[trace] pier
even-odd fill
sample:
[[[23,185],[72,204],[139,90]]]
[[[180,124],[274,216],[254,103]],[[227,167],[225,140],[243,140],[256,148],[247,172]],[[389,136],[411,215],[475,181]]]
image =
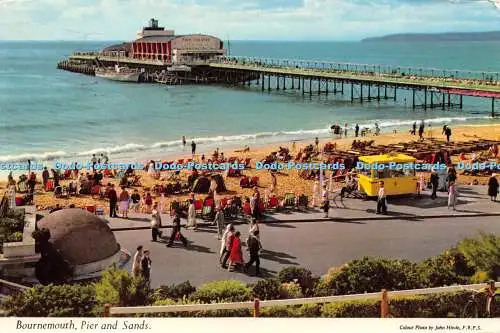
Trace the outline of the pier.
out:
[[[85,74],[93,75],[93,71],[98,65],[111,66],[117,63],[133,68],[140,68],[144,75],[144,81],[168,84],[215,84],[249,86],[259,86],[261,91],[294,91],[304,96],[323,95],[339,95],[353,102],[364,103],[387,101],[397,101],[401,91],[405,91],[404,101],[407,106],[416,109],[463,109],[463,96],[469,96],[491,100],[491,116],[495,117],[496,101],[500,99],[500,73],[496,72],[457,70],[380,65],[331,62],[240,57],[220,57],[199,61],[176,63],[154,59],[140,59],[95,52],[77,52],[58,65],[59,68]],[[191,67],[190,73],[168,73],[167,69],[176,65],[182,65]]]

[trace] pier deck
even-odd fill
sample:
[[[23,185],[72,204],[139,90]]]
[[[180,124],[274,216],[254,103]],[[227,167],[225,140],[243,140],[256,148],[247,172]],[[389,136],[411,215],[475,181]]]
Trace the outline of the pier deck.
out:
[[[360,83],[397,86],[402,88],[405,87],[409,88],[445,90],[454,90],[453,94],[483,97],[491,97],[500,98],[500,82],[488,82],[471,79],[458,79],[439,77],[428,77],[393,75],[384,73],[364,72],[351,72],[325,69],[323,68],[302,68],[282,67],[249,63],[245,64],[221,63],[211,63],[210,66],[216,68],[246,70],[262,73],[268,75],[276,75],[297,76],[304,77],[308,79],[324,79]]]

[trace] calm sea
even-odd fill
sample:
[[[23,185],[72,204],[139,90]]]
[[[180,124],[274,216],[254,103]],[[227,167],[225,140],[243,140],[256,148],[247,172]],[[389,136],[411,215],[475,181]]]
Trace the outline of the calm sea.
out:
[[[239,88],[208,86],[181,86],[171,87],[149,84],[122,84],[82,75],[56,70],[56,63],[76,50],[99,50],[112,42],[0,42],[0,161],[63,159],[81,160],[96,152],[107,151],[112,158],[121,160],[135,156],[154,156],[174,154],[182,151],[179,141],[182,135],[197,142],[200,150],[207,150],[217,146],[239,146],[328,136],[328,128],[333,122],[372,126],[377,120],[385,130],[395,127],[408,128],[414,120],[427,119],[438,127],[445,123],[455,125],[499,122],[488,117],[492,102],[473,98],[465,98],[463,111],[414,111],[405,106],[404,93],[400,93],[398,102],[355,104],[332,95],[311,98],[289,92],[274,93],[260,92],[259,87]],[[380,64],[488,71],[500,71],[500,52],[500,43],[399,43],[265,42],[233,41],[231,45],[231,54],[244,56],[333,61],[372,64]]]

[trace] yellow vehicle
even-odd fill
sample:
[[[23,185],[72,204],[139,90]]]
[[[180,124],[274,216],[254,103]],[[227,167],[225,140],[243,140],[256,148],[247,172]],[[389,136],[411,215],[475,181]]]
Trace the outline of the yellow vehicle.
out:
[[[384,182],[386,196],[404,195],[417,193],[417,185],[418,183],[414,168],[416,161],[414,157],[398,153],[392,153],[383,155],[363,156],[359,157],[359,161],[356,166],[358,175],[358,190],[363,193],[368,197],[378,197],[379,185],[380,180]]]

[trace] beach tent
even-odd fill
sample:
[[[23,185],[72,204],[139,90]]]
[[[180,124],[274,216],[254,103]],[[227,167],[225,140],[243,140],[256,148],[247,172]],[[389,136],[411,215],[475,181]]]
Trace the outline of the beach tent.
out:
[[[199,177],[194,183],[192,187],[191,191],[195,193],[208,193],[210,188],[210,179],[206,177]]]
[[[216,181],[217,185],[216,192],[218,193],[222,193],[227,191],[226,186],[225,188],[225,183],[223,178],[222,175],[218,174],[214,175],[211,177]]]

